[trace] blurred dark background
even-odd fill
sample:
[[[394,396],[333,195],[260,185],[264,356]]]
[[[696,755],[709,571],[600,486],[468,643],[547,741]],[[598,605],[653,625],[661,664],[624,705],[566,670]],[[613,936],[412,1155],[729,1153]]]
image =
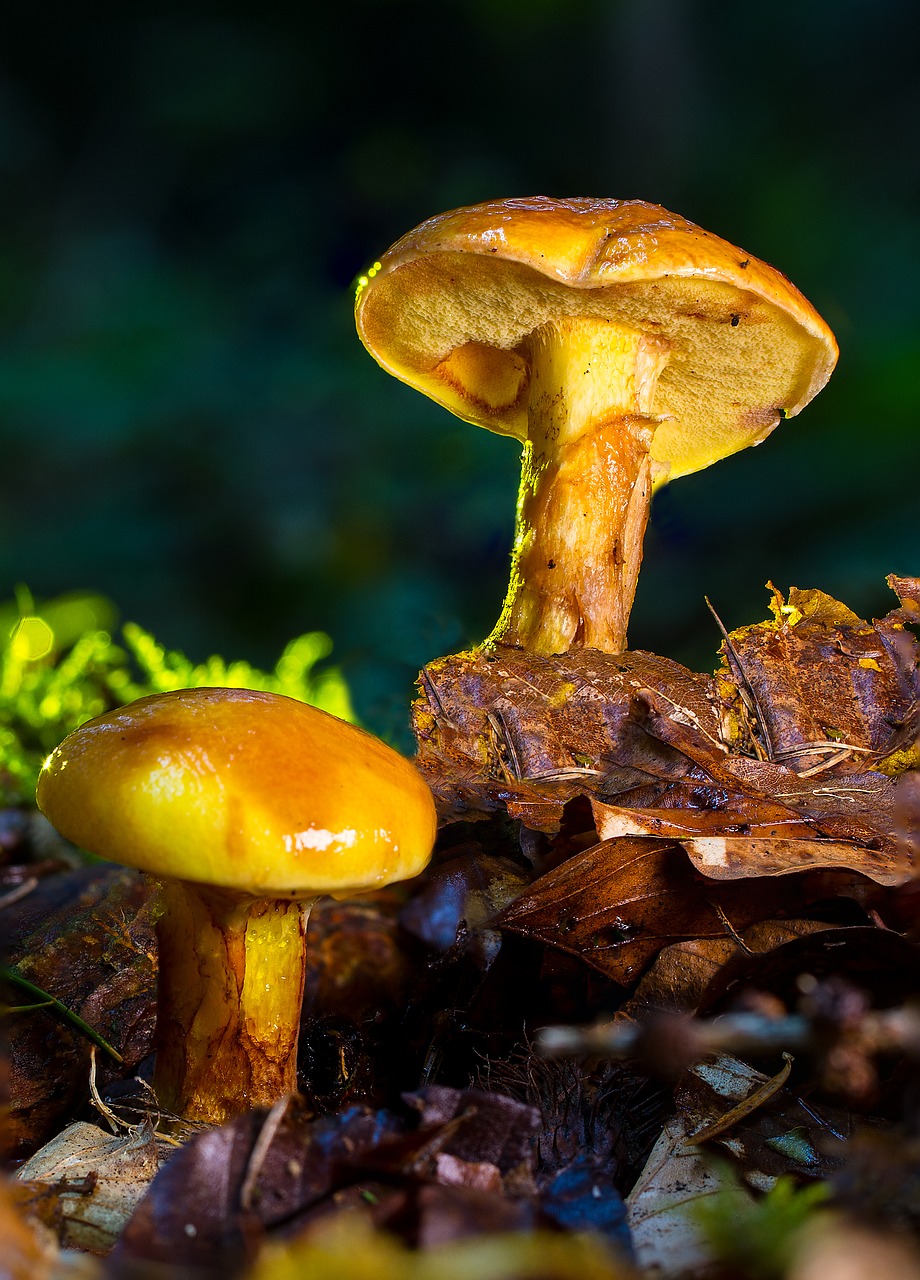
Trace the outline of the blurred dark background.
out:
[[[840,337],[841,363],[826,392],[761,446],[664,490],[656,499],[630,641],[709,670],[719,638],[702,601],[707,592],[729,627],[766,616],[765,581],[825,588],[865,615],[891,607],[885,573],[920,573],[917,524],[920,247],[918,232],[918,7],[910,0],[781,0],[750,6],[704,0],[455,0],[452,5],[364,0],[319,6],[274,1],[80,4],[11,7],[0,52],[0,283],[4,320],[0,369],[0,600],[24,581],[39,598],[80,587],[108,593],[122,613],[198,659],[213,651],[269,665],[292,635],[317,627],[330,633],[365,723],[399,740],[415,671],[429,658],[464,647],[489,631],[503,599],[519,462],[513,442],[468,427],[379,371],[353,334],[351,281],[388,244],[425,217],[454,206],[517,193],[638,197],[665,205],[782,268],[822,312]]]

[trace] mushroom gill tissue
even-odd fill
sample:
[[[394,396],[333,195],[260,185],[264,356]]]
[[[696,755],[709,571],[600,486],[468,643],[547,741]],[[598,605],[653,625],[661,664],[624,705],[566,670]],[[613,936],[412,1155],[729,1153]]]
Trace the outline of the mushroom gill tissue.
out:
[[[433,217],[397,241],[359,282],[355,314],[360,339],[382,367],[470,423],[518,438],[524,448],[511,576],[504,606],[490,640],[549,655],[584,646],[616,654],[624,650],[653,489],[764,439],[779,421],[797,414],[825,384],[837,360],[836,339],[813,307],[779,271],[681,217],[641,200],[529,197],[488,202]]]

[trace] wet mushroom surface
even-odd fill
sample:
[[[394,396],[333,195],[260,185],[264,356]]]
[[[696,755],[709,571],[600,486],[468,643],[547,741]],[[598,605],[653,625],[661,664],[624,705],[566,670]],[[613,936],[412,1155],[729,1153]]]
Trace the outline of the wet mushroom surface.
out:
[[[898,606],[870,621],[818,589],[771,590],[768,619],[725,633],[719,667],[703,674],[657,654],[624,652],[650,489],[760,440],[825,385],[837,348],[824,322],[780,273],[675,215],[642,202],[535,199],[492,202],[433,218],[399,242],[362,279],[357,302],[360,335],[384,366],[469,420],[522,441],[524,465],[511,587],[490,644],[425,668],[413,717],[419,749],[414,766],[371,737],[292,700],[243,690],[190,690],[146,698],[87,723],[50,755],[40,780],[38,803],[65,836],[86,849],[144,871],[155,883],[156,950],[134,957],[147,980],[159,968],[154,1088],[161,1104],[200,1123],[112,1228],[114,1272],[276,1280],[295,1274],[633,1279],[647,1275],[825,1275],[841,1232],[868,1259],[896,1238],[898,1275],[920,1275],[918,1108],[920,1093],[920,920],[916,878],[920,825],[920,578],[890,575]],[[61,890],[48,892],[49,927],[27,893],[0,907],[17,918],[18,961],[62,986],[53,955],[110,957],[120,914],[130,950],[149,946],[150,900],[91,868],[71,874],[96,896],[68,925]],[[70,1179],[55,1143],[29,1161],[26,1192],[0,1199],[13,1235],[37,1203],[58,1236],[98,1202],[101,1155]],[[155,1148],[152,1107],[120,1147]],[[308,904],[321,895],[314,946],[304,949]],[[118,1124],[115,1093],[100,1097],[93,1076],[92,1104]],[[19,1019],[59,1016],[44,1005],[14,1010]],[[95,991],[81,1008],[108,1011]]]
[[[779,422],[799,413],[828,380],[838,356],[835,337],[813,307],[779,271],[685,219],[644,201],[532,197],[489,202],[435,216],[401,238],[359,280],[355,313],[360,338],[382,367],[471,423],[517,438],[524,446],[511,577],[503,611],[489,639],[546,655],[581,647],[616,653],[624,650],[653,489],[763,440]]]
[[[435,810],[428,788],[411,764],[370,734],[290,698],[245,690],[198,689],[153,695],[85,724],[51,754],[39,779],[38,804],[60,832],[90,852],[137,867],[157,879],[159,894],[157,929],[159,976],[154,1087],[162,1107],[184,1118],[216,1123],[294,1091],[309,909],[319,894],[347,895],[418,874],[430,856],[435,830]]]

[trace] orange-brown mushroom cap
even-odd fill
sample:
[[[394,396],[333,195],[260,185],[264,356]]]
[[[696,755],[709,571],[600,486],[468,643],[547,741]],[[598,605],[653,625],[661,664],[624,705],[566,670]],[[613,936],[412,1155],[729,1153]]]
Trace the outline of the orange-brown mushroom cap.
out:
[[[257,896],[304,897],[360,891],[416,875],[427,863],[435,839],[436,817],[430,789],[412,764],[371,735],[313,707],[280,695],[238,689],[194,689],[149,696],[89,722],[66,738],[44,765],[37,789],[38,805],[60,833],[88,851],[153,874],[229,888]]]
[[[796,415],[825,384],[837,360],[837,345],[829,328],[807,300],[779,271],[679,216],[642,201],[531,197],[490,202],[435,216],[399,240],[359,282],[356,311],[359,335],[381,366],[468,421],[524,440],[528,434],[528,337],[543,326],[577,316],[611,321],[653,338],[667,357],[648,412],[659,421],[650,452],[659,480],[685,475],[765,438],[781,418]]]

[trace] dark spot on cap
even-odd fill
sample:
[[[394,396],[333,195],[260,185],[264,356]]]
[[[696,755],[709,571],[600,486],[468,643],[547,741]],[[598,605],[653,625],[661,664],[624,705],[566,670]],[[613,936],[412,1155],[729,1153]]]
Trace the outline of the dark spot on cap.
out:
[[[739,262],[739,267],[743,269],[748,267],[750,259],[744,259]]]
[[[730,323],[732,327],[738,327],[740,323],[740,315],[736,314],[732,314]]]

